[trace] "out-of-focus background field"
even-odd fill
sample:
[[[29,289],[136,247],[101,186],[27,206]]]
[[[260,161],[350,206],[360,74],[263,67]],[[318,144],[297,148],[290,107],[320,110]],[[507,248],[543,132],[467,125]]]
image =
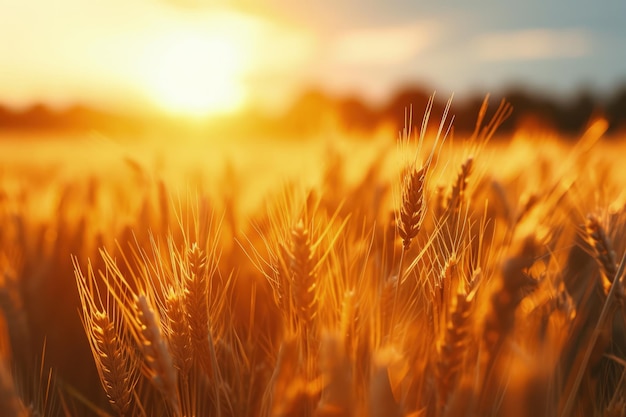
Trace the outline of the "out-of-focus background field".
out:
[[[268,193],[276,192],[283,185],[296,181],[309,186],[321,183],[324,168],[338,158],[350,154],[350,159],[346,158],[346,180],[353,183],[360,178],[375,159],[395,148],[397,132],[389,130],[356,135],[345,134],[339,131],[290,139],[286,138],[275,139],[270,136],[261,134],[257,137],[212,140],[201,137],[164,137],[138,140],[134,138],[118,137],[114,139],[95,132],[67,134],[53,132],[5,133],[0,141],[3,183],[6,193],[26,189],[33,199],[54,200],[56,191],[51,186],[85,180],[92,177],[109,182],[130,185],[148,183],[165,180],[174,192],[181,194],[197,191],[207,192],[216,199],[223,193],[234,193],[240,199],[238,209],[253,210],[260,207]]]
[[[596,255],[601,268],[616,268],[623,245],[626,170],[620,161],[626,145],[619,135],[608,135],[606,119],[595,119],[576,140],[534,126],[491,138],[453,132],[435,142],[439,120],[432,121],[422,143],[417,128],[409,135],[385,126],[366,135],[325,128],[317,135],[298,138],[242,138],[210,141],[190,134],[183,138],[121,138],[100,133],[10,132],[0,142],[0,200],[2,263],[3,353],[11,376],[7,392],[17,399],[4,405],[16,415],[38,409],[45,415],[117,415],[119,400],[110,389],[96,349],[87,344],[94,320],[98,311],[124,316],[117,338],[131,351],[129,362],[146,360],[123,329],[131,326],[130,313],[119,306],[133,306],[126,293],[149,294],[170,350],[175,353],[166,294],[196,278],[188,253],[198,241],[214,267],[205,297],[210,314],[208,328],[218,356],[211,361],[224,375],[208,375],[188,344],[193,378],[175,367],[178,380],[175,397],[154,397],[163,392],[148,365],[123,365],[132,372],[122,387],[134,396],[123,409],[141,415],[235,415],[292,416],[323,412],[329,402],[347,415],[409,415],[424,407],[429,415],[451,415],[459,390],[468,389],[467,378],[479,371],[489,385],[472,391],[466,403],[478,413],[517,410],[515,415],[530,416],[536,412],[528,399],[539,379],[546,414],[587,415],[620,406],[624,331],[619,310],[604,325],[599,312],[609,297],[596,292],[600,285],[587,215],[600,216],[608,240],[597,241],[614,246]],[[398,212],[406,198],[406,162],[410,170],[428,163],[423,230],[405,255],[397,227],[402,224]],[[328,250],[312,284],[298,284],[293,254],[297,227],[304,218],[324,249],[313,249],[317,256]],[[452,316],[447,328],[432,323],[432,311],[455,311],[458,301],[434,295],[451,285],[459,273],[463,297],[477,297],[469,316]],[[315,314],[305,322],[300,307],[285,306],[283,284],[297,301],[296,285],[311,285]],[[513,289],[499,289],[499,280],[518,279],[505,273],[507,262],[535,265],[522,273],[532,280]],[[470,352],[447,377],[447,344],[455,348],[483,344],[485,351]],[[394,281],[406,255],[411,266],[401,286]],[[294,394],[277,380],[297,374]],[[514,322],[491,323],[490,319],[512,310]],[[326,361],[338,361],[348,368],[341,378]],[[349,400],[333,399],[333,390],[349,390]],[[585,385],[561,388],[554,384],[573,384],[580,371]],[[333,343],[350,343],[346,354],[335,350]],[[593,359],[585,358],[590,346],[601,346]],[[595,328],[603,331],[602,343],[592,341]],[[491,348],[492,331],[505,343]],[[130,288],[123,290],[103,284],[112,280]],[[214,392],[202,377],[227,390]],[[470,159],[474,163],[466,174],[458,169]],[[501,398],[497,404],[481,402],[493,394]],[[482,375],[492,362],[497,376]],[[347,293],[355,298],[355,307],[346,307]],[[505,378],[515,378],[516,386],[504,385]],[[304,349],[299,357],[285,349]],[[539,363],[525,356],[542,354]],[[459,272],[448,272],[450,263],[458,266]],[[429,337],[414,339],[415,331]],[[393,319],[395,304],[401,317]],[[76,291],[76,281],[87,287]],[[354,314],[354,325],[345,316]]]

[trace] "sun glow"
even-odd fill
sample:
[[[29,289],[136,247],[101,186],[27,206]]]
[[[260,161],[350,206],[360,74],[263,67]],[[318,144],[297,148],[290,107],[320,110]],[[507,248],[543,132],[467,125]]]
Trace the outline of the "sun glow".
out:
[[[244,47],[234,35],[220,31],[181,30],[164,36],[152,43],[152,47],[147,51],[143,81],[148,95],[158,106],[171,113],[189,116],[203,116],[229,113],[241,108],[245,101],[246,93],[243,83],[243,74],[246,64]]]

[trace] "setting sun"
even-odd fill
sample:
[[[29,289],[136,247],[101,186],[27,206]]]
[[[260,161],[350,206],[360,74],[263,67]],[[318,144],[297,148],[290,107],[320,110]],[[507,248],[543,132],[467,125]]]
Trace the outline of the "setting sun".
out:
[[[145,62],[145,76],[143,80],[147,95],[160,107],[172,113],[190,116],[202,116],[229,113],[238,109],[243,105],[246,95],[242,80],[245,63],[245,54],[241,44],[233,37],[229,37],[227,33],[191,31],[179,31],[174,33],[170,33],[153,43],[154,47],[147,52]]]

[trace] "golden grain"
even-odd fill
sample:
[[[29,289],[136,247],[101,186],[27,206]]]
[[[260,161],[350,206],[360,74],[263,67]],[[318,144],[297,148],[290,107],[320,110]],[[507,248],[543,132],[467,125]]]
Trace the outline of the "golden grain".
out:
[[[157,176],[131,156],[125,160],[132,174],[87,176],[74,180],[42,179],[52,194],[46,201],[27,189],[12,191],[9,180],[0,179],[0,415],[184,417],[306,417],[575,416],[624,415],[626,328],[622,319],[625,293],[622,276],[626,226],[625,183],[616,157],[603,156],[599,129],[576,147],[559,142],[534,143],[522,134],[509,147],[490,140],[498,124],[511,113],[510,106],[502,105],[485,125],[486,106],[481,109],[474,135],[446,140],[448,107],[438,130],[428,130],[431,100],[416,145],[410,127],[401,132],[405,164],[398,166],[387,153],[390,143],[333,149],[328,167],[303,188],[296,182],[287,184],[277,198],[257,185],[262,179],[276,189],[280,185],[256,166],[227,165],[228,180],[216,187],[204,161],[189,175],[167,171],[168,154]],[[54,405],[46,408],[31,386],[48,367],[29,364],[45,341],[59,384],[44,393]],[[173,196],[177,176],[182,176],[184,199]],[[372,152],[367,164],[351,154],[358,149]],[[224,220],[225,230],[212,222],[214,213]],[[540,161],[528,169],[540,152]]]

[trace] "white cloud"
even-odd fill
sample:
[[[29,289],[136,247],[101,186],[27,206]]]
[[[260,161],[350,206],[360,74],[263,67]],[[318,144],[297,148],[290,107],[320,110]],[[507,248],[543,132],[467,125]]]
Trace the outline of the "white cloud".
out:
[[[342,65],[367,66],[386,66],[400,64],[408,61],[432,44],[440,32],[439,27],[431,22],[416,22],[405,26],[380,27],[348,31],[340,35],[334,40],[329,53],[329,58],[332,62]]]
[[[491,61],[524,60],[534,60],[564,58],[572,58],[584,56],[589,53],[592,44],[590,34],[584,30],[578,29],[555,30],[547,29],[530,29],[526,30],[497,32],[486,33],[475,38],[471,44],[473,50],[480,59]]]

